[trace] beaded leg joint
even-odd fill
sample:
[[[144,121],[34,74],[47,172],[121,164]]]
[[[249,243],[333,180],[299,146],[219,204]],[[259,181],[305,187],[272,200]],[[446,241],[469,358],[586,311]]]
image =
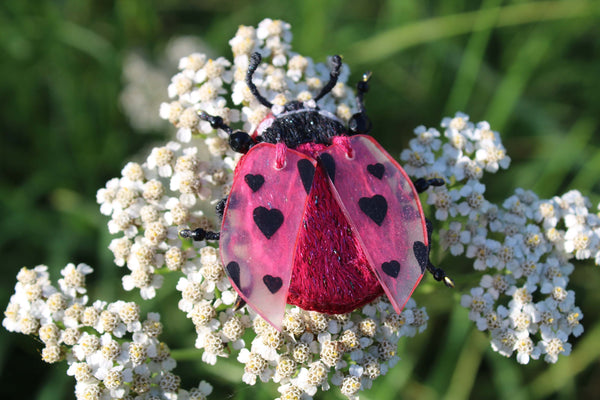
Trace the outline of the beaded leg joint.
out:
[[[186,229],[179,231],[179,235],[184,238],[190,238],[195,241],[210,240],[220,240],[220,233],[218,232],[207,231],[201,228],[198,228],[194,230]]]

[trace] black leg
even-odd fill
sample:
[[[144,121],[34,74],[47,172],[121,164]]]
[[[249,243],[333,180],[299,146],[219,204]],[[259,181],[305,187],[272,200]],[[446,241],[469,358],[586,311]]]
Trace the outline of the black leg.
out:
[[[210,240],[220,240],[220,233],[218,232],[207,231],[201,228],[198,228],[194,230],[186,229],[179,231],[179,235],[184,238],[190,238],[195,241]]]
[[[428,238],[428,250],[430,250],[431,246],[431,239],[433,228],[433,223],[427,218],[425,218],[427,232]]]
[[[368,92],[369,88],[368,82],[371,77],[371,73],[372,72],[368,71],[363,74],[362,80],[357,83],[357,91],[356,100],[359,112],[365,114],[364,95]]]
[[[449,277],[448,277],[443,269],[435,267],[429,259],[428,261],[427,270],[432,274],[435,280],[439,281],[443,281],[446,286],[450,288],[455,288],[454,281]],[[428,239],[428,251],[431,247],[431,238],[433,227],[432,222],[426,218],[426,222]]]
[[[209,115],[205,112],[201,112],[199,115],[200,119],[204,120],[210,123],[211,127],[214,129],[221,129],[229,135],[229,146],[235,151],[244,154],[255,144],[251,137],[246,132],[240,131],[235,131],[225,123],[221,117]]]
[[[436,178],[430,179],[427,180],[423,178],[419,178],[414,182],[413,183],[418,193],[421,193],[428,189],[431,186],[442,186],[446,183],[444,179],[440,178]]]
[[[184,238],[190,238],[195,241],[210,240],[220,240],[220,233],[218,232],[207,231],[201,228],[198,228],[194,230],[184,229],[179,232],[179,235]],[[215,207],[218,216],[222,221],[225,205],[226,205],[227,197],[225,197],[218,202]]]
[[[224,197],[217,203],[215,207],[217,215],[222,221],[223,217],[225,208],[227,200],[227,197]]]
[[[367,71],[363,76],[362,80],[357,83],[357,90],[356,101],[359,112],[353,115],[349,121],[348,128],[351,134],[368,134],[371,129],[371,123],[366,113],[365,107],[363,102],[364,96],[369,90],[368,80],[370,79],[371,73]]]
[[[227,134],[231,135],[233,132],[232,128],[225,124],[222,117],[218,116],[213,116],[203,111],[199,113],[199,115],[200,119],[204,120],[210,123],[211,127],[214,129],[220,129],[227,133]]]
[[[428,271],[432,274],[435,280],[439,281],[443,281],[446,286],[450,288],[454,288],[455,287],[454,282],[451,278],[447,276],[444,270],[436,267],[429,261],[428,265],[427,266]]]

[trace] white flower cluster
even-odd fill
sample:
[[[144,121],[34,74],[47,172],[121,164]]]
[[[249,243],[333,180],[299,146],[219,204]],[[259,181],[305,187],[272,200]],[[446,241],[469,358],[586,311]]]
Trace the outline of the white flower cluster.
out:
[[[400,315],[396,314],[386,297],[380,299],[351,313],[331,316],[314,312],[308,312],[294,307],[285,314],[283,335],[259,318],[254,320],[254,329],[258,334],[249,350],[243,348],[237,359],[246,364],[243,379],[246,383],[253,384],[258,376],[263,381],[270,379],[280,383],[281,400],[304,398],[314,395],[318,389],[328,390],[331,385],[339,386],[342,394],[351,399],[357,399],[359,390],[369,389],[376,378],[387,373],[399,360],[396,351],[399,337],[412,336],[426,329],[428,316],[423,308],[417,308],[413,299],[409,301]]]
[[[183,227],[192,226],[213,229],[216,223],[214,216],[214,203],[227,193],[226,183],[231,179],[230,173],[234,160],[230,157],[225,157],[225,145],[217,136],[205,140],[195,139],[185,144],[173,141],[163,146],[154,148],[143,164],[131,162],[122,169],[122,177],[110,180],[105,188],[98,190],[97,197],[102,213],[111,217],[108,226],[110,233],[123,235],[111,242],[109,249],[113,252],[116,265],[128,267],[129,273],[123,277],[123,287],[127,290],[139,288],[144,299],[154,298],[156,289],[162,286],[163,277],[159,272],[183,270],[186,274],[200,269],[195,248],[184,248],[178,234]]]
[[[131,53],[124,58],[123,63],[123,73],[124,87],[120,95],[120,102],[123,110],[129,120],[129,123],[139,131],[158,131],[165,128],[165,122],[155,113],[148,114],[148,109],[156,109],[162,103],[163,97],[162,95],[168,84],[168,77],[161,69],[154,66],[145,60],[144,57],[136,53]]]
[[[141,320],[140,307],[136,303],[120,301],[112,303],[97,301],[88,306],[85,284],[85,276],[93,271],[87,264],[69,264],[60,273],[64,276],[59,281],[59,290],[51,284],[46,266],[41,265],[32,269],[22,268],[18,274],[15,290],[6,309],[3,325],[7,330],[35,336],[45,345],[40,354],[47,364],[65,360],[70,365],[67,373],[76,379],[75,392],[77,399],[92,400],[126,398],[165,398],[171,400],[205,400],[212,390],[212,386],[202,381],[199,386],[188,391],[180,388],[180,378],[171,372],[176,364],[167,345],[157,339],[163,329],[159,314],[149,313],[146,320]]]
[[[399,359],[395,354],[399,337],[412,336],[426,328],[428,317],[424,309],[418,308],[411,298],[401,314],[397,315],[385,297],[350,314],[330,316],[314,312],[308,312],[296,307],[290,307],[285,314],[283,332],[279,332],[258,316],[246,309],[235,313],[232,304],[236,296],[226,278],[216,250],[208,246],[200,249],[201,269],[180,279],[177,288],[183,294],[179,306],[194,323],[198,336],[195,346],[204,350],[202,360],[209,364],[215,364],[218,357],[225,357],[239,350],[237,360],[245,364],[243,381],[253,386],[259,377],[264,382],[271,380],[279,383],[283,400],[315,395],[317,389],[327,390],[330,384],[340,386],[343,394],[352,399],[360,389],[369,388],[374,379],[386,373]],[[253,331],[252,342],[247,346],[244,339],[248,329]]]
[[[270,111],[257,101],[248,89],[245,79],[250,53],[261,52],[264,61],[255,74],[253,80],[263,95],[277,106],[292,100],[308,101],[314,97],[329,79],[330,68],[290,51],[291,34],[289,25],[280,21],[265,20],[256,28],[242,26],[230,42],[234,56],[233,64],[222,57],[212,61],[202,54],[193,54],[180,60],[180,71],[170,82],[169,95],[174,101],[161,105],[161,115],[178,127],[176,139],[161,147],[154,148],[143,163],[128,163],[122,171],[122,177],[111,180],[97,193],[102,213],[111,217],[109,231],[122,235],[110,244],[117,265],[128,267],[129,273],[122,278],[125,290],[139,289],[143,298],[152,298],[162,283],[162,273],[178,271],[183,273],[176,287],[182,294],[178,306],[194,324],[197,334],[196,347],[204,350],[202,360],[210,365],[238,350],[238,360],[245,365],[244,382],[254,384],[257,378],[279,382],[283,399],[314,396],[318,388],[325,390],[332,384],[340,387],[343,394],[353,398],[359,390],[370,387],[372,381],[397,362],[396,347],[400,336],[412,336],[426,327],[428,315],[411,300],[400,315],[396,315],[386,297],[353,313],[334,317],[290,307],[287,312],[284,333],[278,332],[246,307],[235,313],[233,305],[237,296],[224,272],[217,249],[204,242],[190,244],[177,237],[178,231],[187,227],[214,229],[218,223],[214,211],[215,204],[228,193],[238,155],[229,150],[224,133],[216,131],[198,116],[200,112],[221,116],[227,124],[239,124],[250,133]],[[350,70],[343,65],[341,77],[331,93],[318,104],[347,122],[355,110],[354,92],[345,85]]]
[[[162,56],[157,62],[152,62],[144,54],[137,51],[132,51],[123,59],[123,86],[119,98],[122,109],[129,120],[130,125],[139,132],[160,131],[164,130],[169,124],[156,112],[164,100],[164,94],[171,78],[173,67],[181,57],[185,56],[198,49],[208,47],[200,38],[191,36],[179,36],[169,40]]]
[[[398,316],[385,296],[350,314],[330,316],[293,307],[286,309],[283,332],[277,331],[247,307],[233,311],[237,296],[224,272],[217,249],[205,241],[191,243],[178,237],[178,231],[188,228],[215,230],[219,223],[214,206],[228,194],[239,155],[230,150],[226,136],[200,117],[202,112],[222,117],[225,123],[251,133],[270,111],[254,98],[245,82],[250,54],[257,51],[264,57],[253,78],[261,94],[277,107],[293,100],[307,101],[313,98],[329,79],[329,67],[292,52],[290,25],[266,18],[257,28],[241,26],[232,40],[233,63],[223,58],[213,60],[198,52],[182,59],[167,91],[172,101],[161,105],[160,115],[178,128],[175,139],[153,149],[144,161],[125,164],[121,177],[110,180],[96,195],[102,214],[109,216],[108,231],[118,236],[109,245],[118,266],[127,268],[122,283],[125,290],[139,289],[142,299],[153,299],[167,273],[181,274],[176,289],[182,294],[178,306],[191,321],[197,333],[196,347],[203,350],[202,361],[211,365],[232,354],[244,367],[243,381],[252,385],[258,380],[279,382],[280,399],[308,399],[333,385],[352,400],[398,361],[397,344],[402,336],[413,336],[426,328],[429,315],[411,299]],[[436,218],[448,225],[439,234],[443,249],[474,259],[474,269],[485,272],[479,285],[461,300],[480,330],[490,330],[493,348],[507,357],[516,351],[519,363],[544,355],[549,362],[570,351],[569,336],[582,334],[581,311],[574,305],[574,293],[566,288],[573,267],[567,260],[595,257],[600,262],[600,222],[578,191],[549,201],[541,201],[531,192],[519,190],[499,208],[484,198],[483,172],[507,168],[510,161],[497,133],[485,121],[474,126],[463,113],[442,121],[443,135],[435,129],[417,128],[409,148],[400,155],[408,174],[415,178],[442,178],[449,184],[427,190],[427,203],[434,207]],[[142,398],[201,399],[210,393],[210,386],[204,382],[190,392],[179,389],[179,378],[170,372],[175,365],[165,344],[156,339],[162,328],[157,315],[151,313],[146,321],[140,321],[138,304],[121,302],[86,305],[85,276],[92,268],[70,265],[64,268],[59,290],[50,285],[46,267],[22,270],[3,323],[8,330],[37,335],[46,345],[41,356],[50,363],[66,358],[71,366],[68,372],[77,378],[77,396],[85,399],[133,397],[136,392]],[[354,92],[345,85],[350,71],[344,65],[336,87],[318,104],[347,122],[355,110]]]
[[[442,120],[443,136],[435,129],[416,128],[415,133],[418,138],[410,140],[410,149],[403,152],[401,157],[407,164],[407,172],[414,177],[443,177],[449,185],[428,190],[426,202],[434,207],[436,219],[447,222],[446,229],[440,230],[440,244],[455,256],[463,254],[474,260],[473,268],[484,273],[478,286],[462,297],[461,304],[470,309],[470,317],[481,331],[490,331],[493,349],[506,357],[516,352],[518,363],[526,363],[543,355],[545,361],[555,363],[559,354],[568,355],[572,346],[567,341],[570,335],[579,336],[583,331],[580,321],[584,315],[575,304],[575,293],[567,288],[574,266],[568,261],[573,257],[580,259],[595,257],[598,264],[600,257],[600,217],[590,211],[590,202],[575,190],[549,200],[540,200],[533,192],[519,189],[499,207],[484,198],[485,187],[480,181],[484,171],[496,172],[499,167],[507,168],[510,161],[497,133],[492,131],[486,121],[473,125],[465,114],[457,113],[454,118]]]
[[[241,121],[243,130],[251,133],[270,111],[255,99],[245,82],[250,56],[253,52],[259,52],[265,61],[254,74],[253,81],[263,96],[275,105],[283,105],[291,100],[307,101],[313,98],[328,81],[330,72],[329,66],[324,63],[315,64],[311,58],[302,56],[290,51],[291,33],[289,24],[279,21],[265,19],[256,27],[240,26],[234,38],[230,40],[234,59],[233,64],[221,57],[215,60],[208,59],[204,54],[196,53],[182,59],[179,65],[181,72],[174,76],[169,87],[169,97],[176,99],[169,103],[163,103],[160,110],[160,115],[178,127],[177,139],[182,142],[188,142],[193,136],[201,133],[214,136],[215,132],[208,122],[201,120],[198,115],[200,111],[213,115],[222,117],[225,123],[231,125]],[[344,64],[337,84],[329,95],[319,101],[319,107],[335,114],[344,121],[349,120],[355,110],[353,91],[345,85],[350,69]],[[224,97],[228,93],[232,93],[230,99]],[[228,108],[229,103],[235,108]]]

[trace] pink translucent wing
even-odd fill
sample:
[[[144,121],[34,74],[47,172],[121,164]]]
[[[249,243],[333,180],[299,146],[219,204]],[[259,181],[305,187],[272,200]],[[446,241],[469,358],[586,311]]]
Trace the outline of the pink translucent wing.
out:
[[[356,232],[365,254],[396,311],[400,312],[422,277],[428,261],[428,244],[426,226],[418,195],[411,181],[399,164],[371,137],[362,135],[348,137],[354,156],[349,158],[345,149],[337,143],[329,147],[320,155],[320,161],[328,171],[334,192],[351,225]]]
[[[221,256],[227,273],[233,285],[244,300],[260,315],[280,331],[289,287],[298,232],[301,226],[308,193],[314,174],[316,161],[298,152],[287,149],[285,166],[279,170],[275,168],[276,146],[268,143],[262,143],[252,148],[240,161],[235,171],[234,180],[224,214],[220,237]]]

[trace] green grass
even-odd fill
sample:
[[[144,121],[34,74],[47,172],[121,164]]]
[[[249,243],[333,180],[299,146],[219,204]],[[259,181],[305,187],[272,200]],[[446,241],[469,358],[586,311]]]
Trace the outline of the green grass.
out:
[[[217,55],[230,55],[227,43],[240,24],[254,25],[265,17],[284,19],[292,24],[294,50],[322,62],[330,54],[340,53],[353,70],[353,82],[367,69],[374,72],[367,104],[376,138],[397,157],[416,125],[438,126],[442,117],[461,109],[476,121],[487,120],[500,132],[513,162],[509,170],[486,179],[486,197],[499,202],[517,187],[529,188],[546,198],[577,187],[597,203],[600,199],[600,73],[600,3],[596,1],[400,1],[396,0],[360,1],[178,1],[151,2],[139,0],[94,2],[87,0],[6,0],[0,3],[0,137],[0,253],[3,257],[0,306],[7,304],[19,267],[47,263],[55,279],[66,262],[87,262],[95,268],[91,297],[113,300],[122,295],[117,285],[121,272],[112,264],[105,218],[99,214],[94,192],[118,174],[126,161],[139,155],[167,132],[140,133],[131,128],[118,103],[124,56],[134,50],[158,61],[171,36],[196,35]],[[453,274],[459,289],[452,293],[424,284],[415,296],[430,314],[429,329],[418,337],[400,343],[401,362],[364,394],[364,399],[465,399],[469,398],[534,399],[591,398],[597,396],[600,367],[599,269],[580,262],[571,283],[584,314],[585,334],[574,342],[573,354],[550,366],[538,361],[524,367],[491,351],[487,337],[474,329],[458,302],[460,291],[469,287],[472,277]],[[73,398],[72,378],[65,375],[66,366],[47,367],[39,358],[39,346],[29,338],[4,332],[0,333],[0,397],[35,399]],[[245,386],[235,360],[220,360],[215,368],[184,360],[180,369],[186,387],[204,378],[215,385],[214,398],[267,399],[275,396],[275,385]],[[169,316],[164,341],[193,348],[194,334],[182,316]],[[466,271],[466,262],[449,256],[441,260],[447,271]],[[153,304],[160,310],[163,303],[174,310],[176,298],[166,296]],[[341,398],[336,389],[316,396],[321,399]]]

